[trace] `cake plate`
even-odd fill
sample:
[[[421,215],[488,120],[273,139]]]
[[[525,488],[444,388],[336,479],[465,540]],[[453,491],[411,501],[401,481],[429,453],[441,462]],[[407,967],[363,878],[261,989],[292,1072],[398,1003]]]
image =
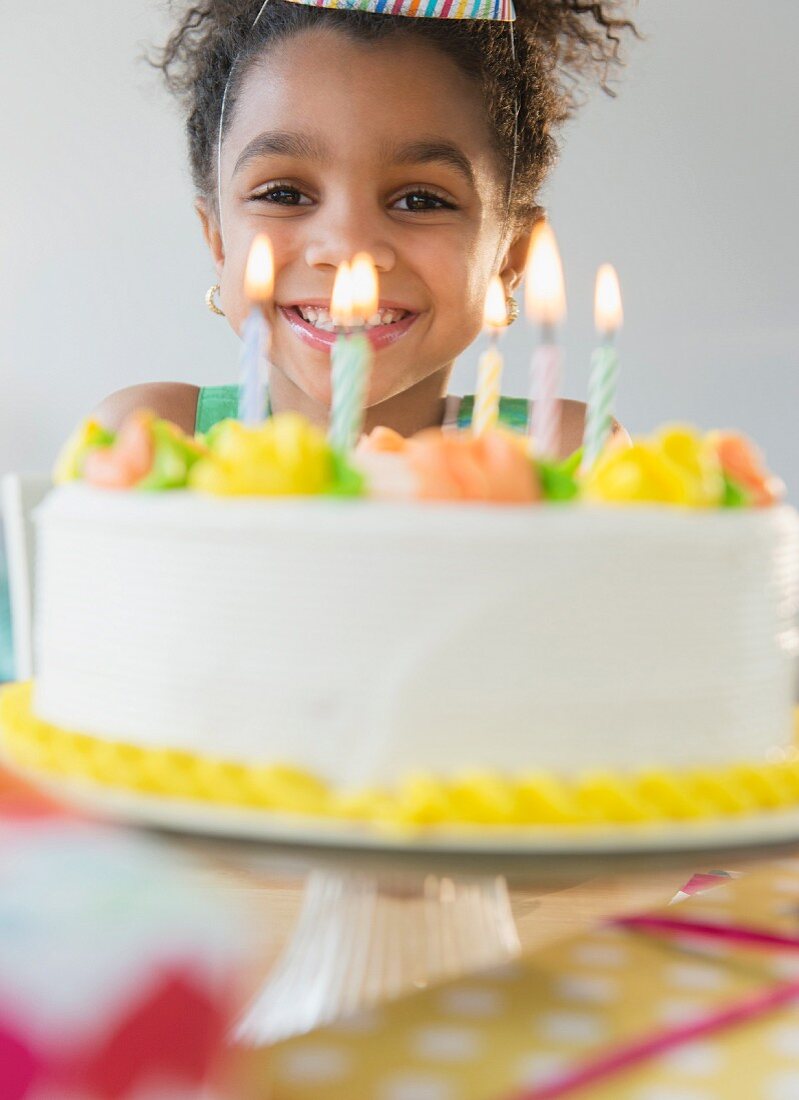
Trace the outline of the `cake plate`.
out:
[[[583,828],[571,826],[428,829],[423,832],[386,832],[362,825],[269,813],[139,794],[14,768],[44,791],[86,813],[162,832],[191,848],[196,846],[259,871],[304,873],[305,891],[295,931],[266,982],[236,1027],[235,1038],[248,1045],[261,1045],[317,1027],[413,989],[475,969],[501,965],[518,954],[520,947],[509,898],[508,881],[547,892],[602,874],[724,865],[724,861],[793,854],[799,841],[799,808],[702,821]]]

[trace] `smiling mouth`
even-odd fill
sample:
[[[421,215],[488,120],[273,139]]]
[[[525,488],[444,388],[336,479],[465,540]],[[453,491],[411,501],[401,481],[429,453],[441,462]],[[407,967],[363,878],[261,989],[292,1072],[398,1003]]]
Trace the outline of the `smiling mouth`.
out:
[[[287,308],[314,328],[323,332],[334,333],[338,331],[338,327],[334,321],[328,309],[324,307],[309,305],[294,305]],[[367,319],[364,326],[367,331],[398,324],[410,316],[410,311],[398,308],[380,308]]]

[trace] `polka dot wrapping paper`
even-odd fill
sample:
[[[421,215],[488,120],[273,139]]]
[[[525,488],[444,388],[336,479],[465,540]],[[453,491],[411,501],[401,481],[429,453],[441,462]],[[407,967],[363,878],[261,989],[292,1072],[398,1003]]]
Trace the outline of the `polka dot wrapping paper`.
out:
[[[718,878],[719,884],[642,920],[603,926],[498,970],[481,972],[402,999],[254,1055],[248,1067],[253,1096],[268,1100],[541,1100],[563,1096],[607,1100],[799,1100],[799,861],[782,861],[739,879]],[[671,1047],[630,1061],[629,1054],[665,1037],[672,1036]],[[574,1085],[582,1070],[605,1070]]]

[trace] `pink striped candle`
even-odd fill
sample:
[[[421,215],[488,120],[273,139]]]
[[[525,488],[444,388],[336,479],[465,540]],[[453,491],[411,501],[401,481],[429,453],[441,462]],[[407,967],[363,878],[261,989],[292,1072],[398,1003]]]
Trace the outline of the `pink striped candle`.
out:
[[[561,353],[555,343],[546,341],[540,344],[534,351],[531,365],[532,387],[532,409],[530,421],[530,428],[536,454],[543,458],[556,458],[559,451],[561,431],[561,403],[558,396],[561,370]]]
[[[526,308],[528,316],[541,327],[541,341],[533,356],[531,366],[531,388],[532,408],[530,426],[535,452],[540,458],[555,459],[559,453],[561,429],[561,404],[559,396],[561,356],[555,340],[556,327],[565,318],[566,304],[562,265],[555,237],[548,223],[541,221],[533,232],[526,267]]]

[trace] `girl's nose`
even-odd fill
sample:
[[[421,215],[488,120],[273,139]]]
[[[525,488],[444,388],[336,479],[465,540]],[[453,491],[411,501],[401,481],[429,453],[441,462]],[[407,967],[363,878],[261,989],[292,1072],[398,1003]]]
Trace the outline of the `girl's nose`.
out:
[[[360,252],[368,252],[372,258],[379,274],[384,274],[392,270],[395,265],[396,257],[393,247],[376,233],[371,232],[363,217],[346,224],[342,223],[332,224],[325,228],[318,226],[317,231],[312,240],[306,245],[305,257],[309,266],[317,269],[328,268],[335,271],[342,262],[352,260],[353,256]]]

